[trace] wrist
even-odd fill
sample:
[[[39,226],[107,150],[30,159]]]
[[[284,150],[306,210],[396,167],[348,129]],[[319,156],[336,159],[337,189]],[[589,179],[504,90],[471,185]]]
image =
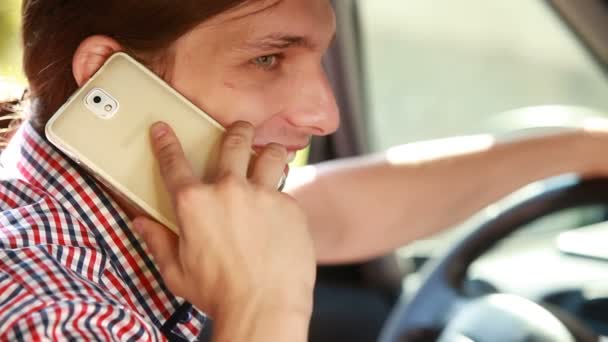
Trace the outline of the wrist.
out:
[[[307,293],[292,293],[288,296],[279,292],[271,294],[256,294],[243,300],[227,301],[225,305],[219,307],[214,318],[215,336],[214,342],[235,341],[245,340],[254,342],[259,341],[306,341],[312,308],[312,290]]]
[[[290,288],[274,289],[260,289],[237,296],[231,299],[227,297],[223,302],[221,307],[218,306],[217,315],[231,316],[235,313],[242,312],[246,309],[257,315],[262,314],[279,314],[298,315],[306,317],[310,316],[312,309],[313,287],[303,287],[298,290],[296,285]]]
[[[567,128],[562,131],[546,135],[541,139],[541,143],[534,158],[537,159],[541,156],[543,160],[539,169],[538,180],[562,174],[569,173],[584,174],[590,172],[593,167],[592,161],[589,157],[590,151],[594,150],[597,143],[596,139],[591,136],[589,132],[582,128]]]

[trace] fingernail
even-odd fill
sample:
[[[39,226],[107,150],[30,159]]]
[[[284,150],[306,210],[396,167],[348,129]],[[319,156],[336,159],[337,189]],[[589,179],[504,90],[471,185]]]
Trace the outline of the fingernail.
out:
[[[158,139],[162,137],[167,133],[169,128],[167,124],[163,122],[156,122],[152,127],[152,134],[155,139]]]

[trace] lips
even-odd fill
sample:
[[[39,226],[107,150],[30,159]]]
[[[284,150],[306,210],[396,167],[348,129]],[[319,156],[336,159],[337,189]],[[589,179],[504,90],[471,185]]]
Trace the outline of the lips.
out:
[[[307,145],[305,146],[286,146],[287,152],[288,152],[287,157],[287,162],[289,163],[293,162],[296,158],[298,150],[299,151],[304,149],[308,146]],[[261,153],[265,146],[261,145],[257,145],[259,146],[254,146],[253,148],[256,152],[257,153]]]

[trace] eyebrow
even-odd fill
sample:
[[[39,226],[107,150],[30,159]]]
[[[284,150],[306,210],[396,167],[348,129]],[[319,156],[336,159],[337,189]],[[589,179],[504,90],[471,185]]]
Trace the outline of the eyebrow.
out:
[[[303,47],[309,49],[314,49],[315,45],[310,39],[304,36],[285,34],[280,33],[278,34],[271,34],[262,38],[253,40],[246,42],[246,47],[253,49],[263,50],[267,50],[286,49],[292,47]]]
[[[308,38],[309,37],[279,33],[274,34],[271,34],[264,37],[246,42],[246,47],[250,49],[263,50],[269,50],[286,49],[292,47],[302,47],[307,49],[314,50],[318,45]],[[334,34],[329,44],[333,43],[336,38],[336,34]]]

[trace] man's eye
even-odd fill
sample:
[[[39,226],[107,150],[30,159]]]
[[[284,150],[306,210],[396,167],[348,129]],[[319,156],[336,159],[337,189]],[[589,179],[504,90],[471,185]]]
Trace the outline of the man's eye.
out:
[[[253,60],[253,62],[255,65],[264,69],[271,69],[277,65],[279,58],[279,56],[275,55],[267,55],[265,56],[258,57]]]

